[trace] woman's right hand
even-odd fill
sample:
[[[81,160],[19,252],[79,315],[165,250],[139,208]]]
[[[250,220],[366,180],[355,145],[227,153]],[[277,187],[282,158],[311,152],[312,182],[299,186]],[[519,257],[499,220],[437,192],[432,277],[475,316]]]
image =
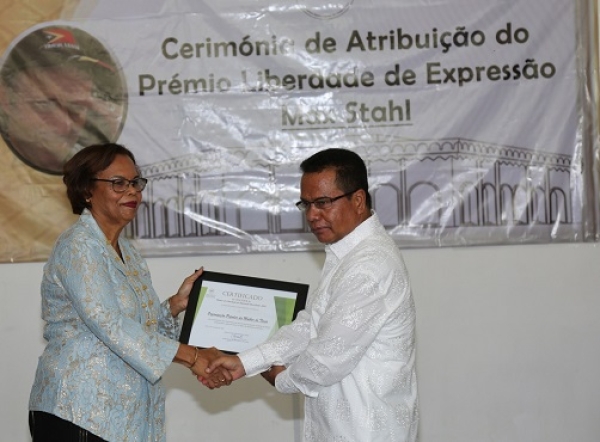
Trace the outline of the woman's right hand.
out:
[[[225,355],[214,347],[210,348],[202,349],[185,344],[179,344],[178,351],[174,358],[174,362],[180,363],[190,369],[195,376],[206,379],[205,385],[212,389],[220,387],[224,385],[230,385],[233,379],[232,374],[225,368],[218,369],[209,373],[205,370],[210,364]]]

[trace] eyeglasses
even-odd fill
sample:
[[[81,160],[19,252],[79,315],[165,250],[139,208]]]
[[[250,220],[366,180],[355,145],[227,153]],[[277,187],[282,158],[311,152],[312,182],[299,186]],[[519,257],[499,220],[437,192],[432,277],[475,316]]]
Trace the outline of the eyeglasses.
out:
[[[326,210],[330,208],[334,202],[340,199],[351,195],[361,189],[356,189],[352,191],[336,197],[321,197],[316,199],[312,201],[300,200],[295,204],[298,209],[302,211],[306,211],[312,204],[315,209],[322,210]]]
[[[145,178],[138,177],[130,180],[124,178],[102,179],[97,178],[93,178],[92,181],[98,181],[107,182],[111,183],[112,190],[118,193],[122,193],[126,191],[131,185],[138,193],[144,190],[147,184],[148,180]]]

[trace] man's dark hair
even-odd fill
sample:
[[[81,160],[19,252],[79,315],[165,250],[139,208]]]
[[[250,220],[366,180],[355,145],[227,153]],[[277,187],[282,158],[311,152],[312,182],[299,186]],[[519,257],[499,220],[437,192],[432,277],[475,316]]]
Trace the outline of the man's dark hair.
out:
[[[66,162],[63,168],[63,181],[67,188],[67,195],[72,207],[73,214],[81,214],[85,208],[90,209],[91,205],[86,199],[90,198],[92,188],[97,174],[110,166],[118,155],[128,156],[136,164],[135,158],[132,152],[123,146],[115,143],[107,143],[88,146],[75,154],[71,159]]]
[[[336,173],[336,185],[342,192],[347,193],[362,189],[366,195],[366,205],[369,210],[371,209],[371,199],[368,188],[368,178],[366,166],[364,162],[360,156],[354,152],[346,149],[336,148],[331,148],[316,153],[302,162],[300,168],[303,173],[320,173],[327,169],[335,169]]]

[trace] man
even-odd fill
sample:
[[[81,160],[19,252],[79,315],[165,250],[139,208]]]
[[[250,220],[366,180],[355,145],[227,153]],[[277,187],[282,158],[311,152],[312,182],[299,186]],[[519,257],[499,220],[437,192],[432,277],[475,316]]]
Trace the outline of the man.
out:
[[[418,421],[415,357],[415,311],[407,272],[400,252],[372,210],[368,187],[366,166],[360,157],[351,151],[342,149],[329,149],[317,153],[302,163],[301,198],[297,205],[303,211],[312,232],[320,242],[326,244],[326,258],[319,286],[310,296],[306,307],[291,325],[282,328],[267,342],[235,356],[223,356],[211,363],[208,372],[220,366],[228,368],[235,379],[260,373],[282,393],[301,393],[305,395],[305,441],[412,442],[416,440]]]
[[[76,152],[87,144],[115,141],[121,126],[122,110],[118,105],[112,106],[114,113],[108,112],[107,101],[99,98],[101,89],[95,81],[103,78],[103,87],[112,89],[111,93],[116,96],[120,93],[115,69],[103,49],[89,49],[100,44],[81,31],[74,28],[52,26],[34,31],[16,44],[7,57],[0,74],[0,130],[5,141],[14,154],[27,164],[43,172],[61,175],[63,164]],[[84,45],[90,54],[103,56],[108,62],[88,56],[84,49]]]

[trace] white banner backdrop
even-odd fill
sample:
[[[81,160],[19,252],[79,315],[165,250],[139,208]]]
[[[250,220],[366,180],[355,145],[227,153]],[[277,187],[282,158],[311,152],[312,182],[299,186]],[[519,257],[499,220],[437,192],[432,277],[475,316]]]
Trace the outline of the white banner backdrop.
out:
[[[299,198],[299,163],[316,151],[330,147],[352,148],[367,162],[374,206],[381,220],[401,246],[470,245],[595,240],[597,235],[595,178],[596,123],[590,86],[596,82],[589,71],[592,36],[586,21],[592,14],[592,2],[565,0],[459,0],[431,1],[351,0],[327,3],[286,1],[154,2],[121,2],[100,0],[81,4],[69,20],[38,23],[16,37],[4,55],[4,64],[19,41],[37,31],[77,28],[107,49],[106,61],[118,75],[96,89],[97,106],[86,117],[97,119],[96,127],[107,128],[108,138],[128,146],[135,154],[144,176],[150,180],[136,221],[127,229],[146,255],[307,250],[318,246],[294,204]],[[10,238],[1,238],[6,245],[4,260],[14,259]],[[59,173],[29,162],[28,166],[50,175]]]

